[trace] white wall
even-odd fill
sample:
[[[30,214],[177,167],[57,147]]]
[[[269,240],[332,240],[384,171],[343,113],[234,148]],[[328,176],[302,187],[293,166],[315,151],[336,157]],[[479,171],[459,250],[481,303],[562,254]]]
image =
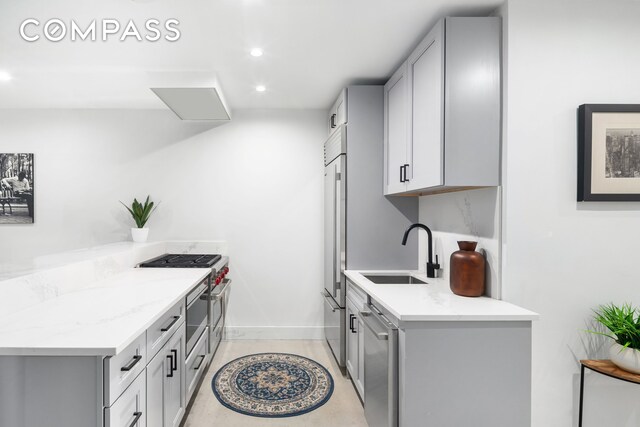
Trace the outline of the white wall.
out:
[[[533,427],[577,425],[579,358],[607,356],[589,347],[595,340],[583,332],[595,306],[610,302],[640,304],[640,276],[637,270],[637,245],[640,238],[640,203],[576,203],[576,108],[583,103],[640,103],[640,79],[636,70],[640,67],[640,2],[625,0],[600,1],[594,0],[510,0],[508,6],[508,87],[505,194],[503,295],[505,299],[540,313],[542,319],[533,325]],[[637,426],[640,422],[640,387],[593,375],[586,382],[585,426]]]
[[[322,307],[319,291],[322,287],[322,228],[323,178],[322,145],[326,135],[324,111],[256,110],[236,111],[232,123],[215,128],[208,124],[178,121],[169,111],[68,110],[64,111],[5,110],[0,112],[0,152],[34,152],[36,167],[36,223],[28,226],[1,226],[0,233],[3,249],[0,253],[0,264],[18,262],[22,258],[127,239],[131,222],[119,201],[150,195],[161,203],[150,223],[152,239],[228,240],[234,288],[228,325],[235,336],[321,337]]]
[[[459,249],[457,242],[461,240],[469,240],[478,242],[476,250],[484,254],[486,261],[486,294],[495,298],[500,298],[500,216],[501,204],[499,187],[482,189],[419,197],[419,221],[429,227],[432,231],[434,243],[434,260],[437,253],[441,269],[437,274],[448,281],[450,273],[449,263],[451,254]],[[420,233],[419,248],[419,266],[421,270],[425,270],[428,256],[427,247],[428,238],[426,233],[418,230],[413,230]]]

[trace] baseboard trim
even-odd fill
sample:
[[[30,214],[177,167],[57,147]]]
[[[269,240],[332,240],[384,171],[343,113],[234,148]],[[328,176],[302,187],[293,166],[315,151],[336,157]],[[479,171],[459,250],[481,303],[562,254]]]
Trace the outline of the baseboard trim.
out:
[[[280,339],[285,340],[319,340],[324,339],[324,328],[321,326],[266,326],[225,326],[225,339],[230,340],[276,340]]]

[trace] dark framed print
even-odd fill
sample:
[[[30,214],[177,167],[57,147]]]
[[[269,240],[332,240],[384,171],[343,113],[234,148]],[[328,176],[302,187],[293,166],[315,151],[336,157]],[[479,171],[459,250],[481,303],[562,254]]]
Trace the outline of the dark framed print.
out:
[[[583,104],[578,107],[578,201],[640,201],[640,104]]]
[[[0,224],[32,224],[34,221],[34,153],[0,153]]]

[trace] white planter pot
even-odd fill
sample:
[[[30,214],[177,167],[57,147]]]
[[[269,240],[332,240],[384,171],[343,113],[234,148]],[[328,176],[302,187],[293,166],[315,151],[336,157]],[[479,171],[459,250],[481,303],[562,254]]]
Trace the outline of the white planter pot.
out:
[[[615,342],[610,348],[609,353],[610,358],[613,363],[622,369],[629,372],[640,374],[640,351],[630,348],[626,348]]]
[[[132,240],[137,243],[144,243],[147,241],[149,229],[147,228],[132,228],[131,231],[132,236]]]

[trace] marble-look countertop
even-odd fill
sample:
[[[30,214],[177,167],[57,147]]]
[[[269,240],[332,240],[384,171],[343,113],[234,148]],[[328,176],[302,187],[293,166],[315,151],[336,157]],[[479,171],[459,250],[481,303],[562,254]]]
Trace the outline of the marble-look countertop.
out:
[[[486,297],[464,297],[453,294],[450,289],[448,281],[441,278],[427,278],[425,273],[401,271],[348,271],[344,273],[353,283],[381,305],[400,321],[530,321],[538,319],[538,314],[507,302]],[[410,274],[428,284],[376,284],[365,278],[363,274]]]
[[[121,351],[148,328],[210,273],[211,269],[144,269],[130,268],[122,272],[9,314],[0,314],[0,355],[39,356],[43,355],[100,356],[113,356]]]

